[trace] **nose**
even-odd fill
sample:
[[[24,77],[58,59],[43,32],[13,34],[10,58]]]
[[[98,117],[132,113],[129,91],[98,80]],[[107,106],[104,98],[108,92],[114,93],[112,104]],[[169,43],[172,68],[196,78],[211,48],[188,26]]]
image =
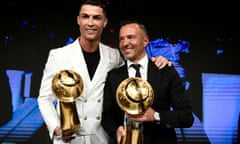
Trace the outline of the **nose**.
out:
[[[88,20],[88,25],[91,26],[94,24],[93,20],[94,19],[90,17]]]
[[[119,47],[126,48],[127,48],[129,44],[129,40],[128,39],[125,39],[121,40],[120,44],[121,46]]]

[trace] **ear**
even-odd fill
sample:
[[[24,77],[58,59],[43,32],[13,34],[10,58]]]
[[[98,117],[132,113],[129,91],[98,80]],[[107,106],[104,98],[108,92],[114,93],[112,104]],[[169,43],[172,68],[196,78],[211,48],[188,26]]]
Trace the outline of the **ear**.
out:
[[[148,45],[149,41],[149,39],[148,38],[144,38],[144,47],[146,47]]]
[[[77,24],[80,25],[79,15],[78,17],[77,15]]]
[[[108,21],[107,17],[104,22],[104,28],[105,28],[108,22]]]

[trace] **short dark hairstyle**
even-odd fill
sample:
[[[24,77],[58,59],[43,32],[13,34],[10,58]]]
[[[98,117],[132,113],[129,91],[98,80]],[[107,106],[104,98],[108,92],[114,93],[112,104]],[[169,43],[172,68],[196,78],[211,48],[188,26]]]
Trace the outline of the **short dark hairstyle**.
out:
[[[103,9],[103,13],[104,13],[106,17],[107,15],[107,9],[105,4],[100,0],[83,0],[79,9],[79,11],[80,11],[83,5],[90,5],[97,6]]]
[[[120,28],[123,26],[130,24],[138,24],[143,33],[148,37],[149,37],[148,34],[147,30],[145,26],[141,21],[137,20],[124,20],[120,22]]]

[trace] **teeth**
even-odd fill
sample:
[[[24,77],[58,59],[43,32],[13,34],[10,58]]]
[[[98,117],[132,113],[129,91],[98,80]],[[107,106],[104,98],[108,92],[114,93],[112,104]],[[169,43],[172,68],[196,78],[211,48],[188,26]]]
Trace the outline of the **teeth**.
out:
[[[89,32],[93,32],[95,30],[86,30]]]

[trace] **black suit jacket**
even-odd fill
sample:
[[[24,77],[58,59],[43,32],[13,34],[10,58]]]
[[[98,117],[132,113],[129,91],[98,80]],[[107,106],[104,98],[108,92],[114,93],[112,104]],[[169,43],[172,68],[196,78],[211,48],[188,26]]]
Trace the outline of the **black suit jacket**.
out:
[[[184,128],[191,127],[193,123],[194,119],[192,113],[192,108],[185,90],[182,80],[177,72],[174,67],[169,67],[167,66],[162,69],[158,69],[153,62],[149,59],[147,80],[151,85],[154,92],[154,101],[152,105],[152,108],[160,113],[160,124],[155,122],[144,122],[144,144],[158,144],[162,143],[167,144],[172,144],[177,142],[176,134],[174,128]],[[102,118],[102,122],[103,127],[110,137],[110,143],[116,143],[116,131],[119,126],[123,124],[124,116],[124,112],[120,108],[117,103],[116,98],[116,91],[118,87],[121,82],[129,77],[127,69],[127,65],[126,64],[121,67],[113,70],[109,72],[106,81],[104,89],[103,109]]]

